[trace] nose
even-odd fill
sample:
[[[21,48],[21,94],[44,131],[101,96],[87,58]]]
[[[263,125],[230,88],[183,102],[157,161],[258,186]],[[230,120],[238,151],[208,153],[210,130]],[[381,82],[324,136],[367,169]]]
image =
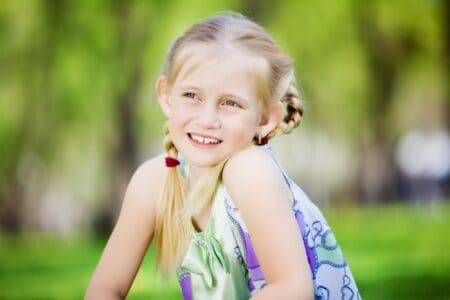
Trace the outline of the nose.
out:
[[[221,122],[219,114],[215,106],[213,105],[204,105],[202,110],[200,110],[196,118],[198,125],[205,129],[219,129],[221,126]]]

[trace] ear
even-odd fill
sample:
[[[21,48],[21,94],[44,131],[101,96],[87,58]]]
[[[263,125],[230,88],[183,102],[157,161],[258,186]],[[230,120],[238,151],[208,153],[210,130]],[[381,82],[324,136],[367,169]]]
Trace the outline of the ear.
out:
[[[171,101],[170,96],[170,89],[167,81],[167,77],[165,75],[161,75],[156,82],[155,87],[155,88],[159,103],[164,114],[168,119],[170,112]]]
[[[282,102],[281,101],[277,101],[268,108],[263,113],[259,126],[259,129],[257,134],[261,134],[262,138],[268,135],[272,130],[276,128],[281,121],[283,117],[284,111],[284,107]]]

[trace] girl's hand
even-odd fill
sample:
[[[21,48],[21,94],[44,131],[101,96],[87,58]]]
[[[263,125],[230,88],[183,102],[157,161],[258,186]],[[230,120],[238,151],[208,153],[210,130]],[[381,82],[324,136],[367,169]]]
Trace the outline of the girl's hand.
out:
[[[259,147],[252,146],[231,157],[225,165],[223,173],[223,181],[232,199],[241,212],[249,231],[254,248],[265,277],[267,284],[259,293],[255,295],[253,299],[313,299],[313,285],[310,271],[300,233],[291,207],[292,196],[279,168],[269,153]]]
[[[165,172],[164,156],[158,156],[140,166],[132,177],[126,192],[119,217],[114,229],[109,239],[87,289],[85,299],[123,299],[127,294],[140,266],[146,251],[153,238],[155,224],[156,206]]]

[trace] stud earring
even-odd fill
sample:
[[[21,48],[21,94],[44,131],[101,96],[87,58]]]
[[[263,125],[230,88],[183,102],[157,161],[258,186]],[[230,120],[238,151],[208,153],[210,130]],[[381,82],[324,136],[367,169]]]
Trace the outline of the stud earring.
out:
[[[268,142],[269,138],[267,136],[263,137],[262,136],[261,134],[258,134],[258,145],[266,145]]]

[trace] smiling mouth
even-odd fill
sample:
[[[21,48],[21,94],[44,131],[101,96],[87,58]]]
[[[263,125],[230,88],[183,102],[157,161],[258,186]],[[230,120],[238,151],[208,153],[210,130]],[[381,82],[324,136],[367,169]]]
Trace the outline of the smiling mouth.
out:
[[[188,133],[189,138],[198,143],[204,144],[205,145],[214,144],[218,144],[222,142],[221,140],[215,138],[209,137],[204,137],[190,133]]]

